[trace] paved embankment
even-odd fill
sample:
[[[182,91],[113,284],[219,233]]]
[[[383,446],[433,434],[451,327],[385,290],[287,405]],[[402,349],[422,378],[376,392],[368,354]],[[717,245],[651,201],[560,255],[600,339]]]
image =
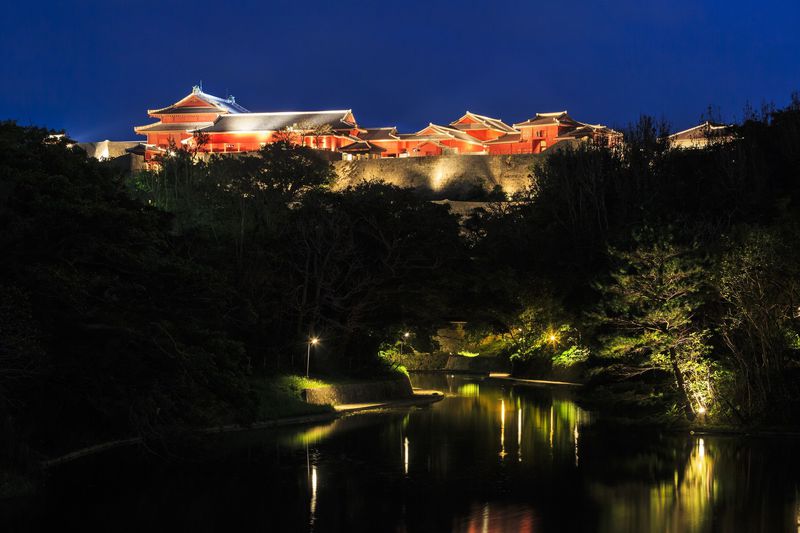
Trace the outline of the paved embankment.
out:
[[[440,391],[420,390],[415,390],[412,397],[404,399],[379,402],[365,403],[356,403],[335,405],[334,407],[337,412],[344,413],[349,413],[369,410],[389,408],[395,408],[422,405],[438,402],[445,397]]]
[[[320,405],[362,404],[410,399],[414,396],[411,384],[408,378],[404,376],[401,378],[373,381],[333,384],[320,387],[304,389],[303,398],[307,403]]]

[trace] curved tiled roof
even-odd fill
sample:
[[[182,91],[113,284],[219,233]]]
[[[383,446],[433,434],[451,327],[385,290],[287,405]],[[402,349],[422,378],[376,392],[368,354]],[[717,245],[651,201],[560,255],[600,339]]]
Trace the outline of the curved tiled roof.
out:
[[[521,126],[557,125],[561,124],[576,125],[576,127],[579,123],[570,117],[566,110],[561,112],[549,113],[537,113],[535,117],[523,122],[514,124],[515,129]]]
[[[206,112],[216,109],[224,113],[248,113],[247,109],[235,102],[235,98],[231,96],[227,98],[222,98],[203,92],[198,86],[194,86],[191,93],[172,105],[160,109],[152,110],[147,110],[150,115],[166,114],[183,113],[181,103],[193,97],[197,98],[209,104],[208,108],[193,106],[196,109],[202,109]]]
[[[459,121],[467,117],[471,118],[482,125],[486,128],[507,133],[514,133],[516,130],[512,127],[504,123],[502,120],[480,115],[467,111],[464,116],[461,117],[457,120],[450,123],[451,127],[459,129]]]
[[[368,153],[377,154],[385,152],[386,149],[372,144],[366,141],[358,141],[339,148],[340,152],[355,154],[359,154]]]
[[[351,114],[351,110],[334,110],[332,111],[295,112],[258,113],[245,113],[225,115],[220,116],[213,124],[199,130],[206,133],[225,132],[257,132],[278,131],[288,128],[305,130],[327,125],[333,130],[351,130],[357,125],[346,120]]]
[[[358,138],[367,141],[391,141],[398,140],[397,131],[395,127],[384,127],[382,128],[366,128],[358,133]]]
[[[685,130],[674,133],[669,136],[669,139],[673,141],[680,140],[705,138],[711,135],[727,134],[732,130],[732,126],[714,122],[706,121],[698,125]]]
[[[446,126],[442,126],[431,123],[426,127],[413,135],[421,138],[426,137],[424,138],[440,139],[444,140],[449,138],[483,146],[484,142],[483,142],[468,134],[460,130]],[[430,128],[436,133],[432,134],[428,134],[422,133]]]
[[[187,132],[210,126],[214,123],[210,122],[197,122],[175,123],[170,123],[159,122],[151,124],[133,128],[137,133],[144,132]]]

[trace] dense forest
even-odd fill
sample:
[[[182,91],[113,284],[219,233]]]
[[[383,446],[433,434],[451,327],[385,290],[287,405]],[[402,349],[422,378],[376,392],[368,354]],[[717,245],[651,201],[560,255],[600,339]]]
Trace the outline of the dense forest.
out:
[[[531,171],[530,188],[506,202],[495,202],[462,221],[424,193],[376,182],[335,190],[332,167],[309,150],[284,141],[266,146],[257,156],[201,158],[177,148],[162,159],[160,170],[125,176],[44,129],[0,123],[0,411],[4,461],[23,463],[82,444],[131,435],[150,436],[222,423],[248,423],[258,418],[254,378],[302,371],[309,336],[321,337],[312,370],[369,377],[388,371],[384,356],[405,331],[413,331],[417,349],[428,352],[435,328],[455,318],[468,320],[472,336],[502,340],[498,355],[510,359],[516,374],[535,376],[567,375],[587,382],[590,399],[600,405],[624,405],[628,413],[668,424],[698,422],[745,426],[796,426],[800,420],[800,251],[800,102],[795,98],[787,108],[754,114],[703,149],[670,149],[662,126],[646,117],[630,128],[621,147],[611,151],[587,145],[549,152]]]

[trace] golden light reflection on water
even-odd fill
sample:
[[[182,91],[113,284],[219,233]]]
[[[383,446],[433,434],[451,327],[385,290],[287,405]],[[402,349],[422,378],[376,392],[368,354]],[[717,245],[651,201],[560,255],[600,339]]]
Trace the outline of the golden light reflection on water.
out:
[[[609,435],[586,427],[594,421],[571,400],[568,392],[477,381],[473,378],[438,376],[440,386],[451,386],[453,394],[429,408],[403,412],[398,411],[342,418],[336,423],[300,430],[294,442],[315,443],[352,433],[360,438],[339,438],[346,453],[391,454],[391,475],[416,484],[428,480],[459,490],[465,485],[451,480],[455,474],[476,483],[486,479],[515,484],[514,497],[473,493],[457,497],[461,506],[452,515],[453,531],[538,531],[536,516],[552,516],[551,500],[538,496],[560,483],[571,483],[581,501],[591,501],[592,530],[616,532],[762,531],[800,531],[800,494],[784,500],[776,515],[776,494],[766,490],[773,481],[750,456],[749,446],[739,446],[718,437],[659,437],[659,441],[639,447],[636,435]],[[322,467],[308,465],[308,507],[315,530],[323,524],[329,505],[318,506],[317,476],[326,481],[324,499],[342,503],[350,496],[333,496],[338,478],[325,462],[324,445],[317,448],[310,461]],[[415,440],[415,472],[410,474],[410,441]],[[519,494],[532,495],[523,501],[515,498]],[[375,425],[378,417],[384,417],[385,423]],[[559,509],[572,509],[566,502]]]
[[[517,413],[517,448],[518,462],[522,462],[522,409],[520,406]]]
[[[317,496],[317,487],[318,483],[317,474],[317,470],[316,466],[312,466],[311,471],[311,496],[309,512],[309,522],[312,527],[316,520]]]
[[[479,384],[475,383],[467,383],[458,387],[457,391],[458,395],[466,397],[480,397],[480,388]]]
[[[403,445],[404,453],[404,473],[407,475],[409,471],[409,442],[408,437],[404,438],[404,447]]]
[[[713,515],[712,509],[717,500],[718,488],[715,476],[715,450],[707,444],[704,438],[696,438],[685,464],[675,468],[671,479],[649,483],[649,491],[643,491],[643,483],[629,483],[613,488],[596,489],[595,494],[599,496],[604,512],[601,531],[683,532],[706,530]]]
[[[323,425],[311,427],[293,434],[289,439],[289,443],[298,446],[307,446],[310,444],[315,444],[320,442],[333,433],[339,421],[338,420],[331,423]]]
[[[505,400],[501,399],[501,424],[500,445],[501,449],[499,455],[502,459],[506,457],[505,444],[505,421],[506,413],[505,404]]]

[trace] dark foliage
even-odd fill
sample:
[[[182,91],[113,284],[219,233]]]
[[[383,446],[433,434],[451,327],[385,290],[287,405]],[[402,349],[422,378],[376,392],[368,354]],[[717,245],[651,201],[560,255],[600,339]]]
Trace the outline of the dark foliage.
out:
[[[13,419],[20,434],[28,434],[38,448],[53,450],[99,438],[135,434],[157,436],[164,428],[213,423],[230,417],[231,412],[246,418],[250,401],[242,384],[243,347],[221,333],[227,320],[224,311],[232,306],[230,295],[212,270],[175,255],[170,231],[172,216],[130,198],[120,177],[61,141],[51,141],[47,131],[4,123],[0,127],[0,277],[0,313],[4,316],[0,332],[0,409],[3,417]]]
[[[626,293],[628,301],[611,317],[665,317],[671,312],[683,323],[676,347],[688,346],[681,338],[692,339],[691,359],[673,358],[674,388],[684,392],[694,387],[695,407],[715,395],[719,416],[735,423],[799,423],[800,411],[795,399],[800,388],[797,333],[799,326],[797,309],[796,230],[800,215],[800,103],[795,96],[788,108],[753,117],[731,130],[731,135],[714,138],[703,149],[672,149],[666,139],[665,128],[645,116],[627,132],[625,144],[612,152],[588,146],[554,152],[533,170],[531,188],[514,204],[473,217],[468,226],[474,253],[494,269],[510,268],[517,276],[523,306],[535,309],[542,298],[557,297],[562,308],[548,320],[581,324],[586,342],[593,345],[593,363],[607,381],[611,371],[618,381],[635,381],[649,372],[643,358],[631,366],[637,354],[658,354],[654,342],[636,343],[649,335],[665,333],[640,321],[634,329],[593,311],[614,302],[613,294]],[[703,274],[697,302],[664,308],[655,293],[628,289],[665,286],[652,283],[664,274],[668,261],[641,270],[615,258],[640,257],[660,248],[659,242],[691,251]],[[602,354],[626,352],[627,362],[603,360]],[[657,386],[650,389],[652,394],[664,393]],[[684,382],[693,376],[702,383]]]

